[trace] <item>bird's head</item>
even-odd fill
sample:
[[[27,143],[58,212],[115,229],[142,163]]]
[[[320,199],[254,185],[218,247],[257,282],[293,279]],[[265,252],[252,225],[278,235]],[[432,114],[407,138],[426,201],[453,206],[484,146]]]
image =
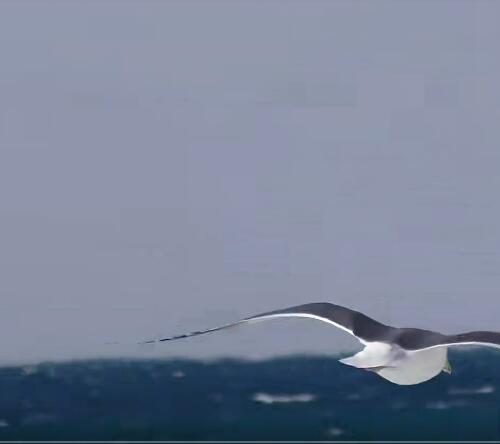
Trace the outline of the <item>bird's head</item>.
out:
[[[448,359],[446,359],[446,361],[443,367],[442,371],[448,374],[451,374],[452,372],[452,368],[450,363]]]

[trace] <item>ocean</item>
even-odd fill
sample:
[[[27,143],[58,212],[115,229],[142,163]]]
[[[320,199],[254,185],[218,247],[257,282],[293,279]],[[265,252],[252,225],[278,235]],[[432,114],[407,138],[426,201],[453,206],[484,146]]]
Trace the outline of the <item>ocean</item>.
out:
[[[63,363],[44,363],[34,366],[0,368],[0,440],[500,440],[500,352],[495,350],[451,351],[449,357],[454,370],[452,375],[442,374],[429,382],[414,386],[399,386],[391,384],[372,373],[349,368],[330,357],[295,356],[256,362],[225,360],[206,362],[191,360],[97,360]]]

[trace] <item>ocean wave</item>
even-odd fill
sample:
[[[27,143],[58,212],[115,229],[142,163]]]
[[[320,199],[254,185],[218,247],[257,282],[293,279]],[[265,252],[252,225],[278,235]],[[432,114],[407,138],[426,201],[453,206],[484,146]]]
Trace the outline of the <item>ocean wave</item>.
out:
[[[473,388],[462,388],[454,387],[456,388],[451,388],[448,390],[448,394],[453,395],[463,395],[486,394],[490,394],[495,392],[496,390],[494,386],[490,385],[484,385],[484,386]]]
[[[326,434],[330,437],[337,437],[345,434],[344,430],[338,427],[331,427],[327,429]]]
[[[282,394],[278,395],[274,395],[262,392],[258,392],[253,395],[252,398],[253,401],[265,404],[282,403],[301,403],[310,402],[316,400],[318,396],[308,393],[296,394],[288,395]]]
[[[32,366],[25,366],[21,368],[21,374],[27,376],[38,373],[38,369],[36,365]]]
[[[464,407],[468,405],[468,403],[462,400],[458,400],[448,401],[440,400],[438,401],[432,401],[427,403],[426,406],[427,409],[436,410],[445,410],[453,408],[457,408]]]
[[[395,401],[397,402],[393,402],[391,406],[393,410],[402,410],[408,407],[408,402],[402,401]]]
[[[48,413],[33,413],[22,419],[22,425],[27,426],[37,426],[57,423],[59,419],[56,415]]]

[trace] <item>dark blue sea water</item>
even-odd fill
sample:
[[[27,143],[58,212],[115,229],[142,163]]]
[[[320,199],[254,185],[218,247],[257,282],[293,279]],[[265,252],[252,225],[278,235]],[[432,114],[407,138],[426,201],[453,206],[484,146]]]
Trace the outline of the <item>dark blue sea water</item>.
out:
[[[454,370],[453,376],[443,374],[431,381],[417,386],[399,386],[388,383],[374,374],[347,367],[330,358],[314,357],[291,357],[252,363],[230,360],[207,363],[187,360],[91,361],[58,364],[46,363],[35,366],[0,368],[0,440],[233,440],[457,440],[500,440],[500,352],[486,350],[480,351],[452,352],[450,357]]]

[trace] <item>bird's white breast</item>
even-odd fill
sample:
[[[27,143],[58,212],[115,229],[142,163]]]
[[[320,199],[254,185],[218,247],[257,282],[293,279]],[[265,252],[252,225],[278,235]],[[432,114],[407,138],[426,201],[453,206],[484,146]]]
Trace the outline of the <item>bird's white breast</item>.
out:
[[[377,367],[392,365],[400,359],[406,357],[402,349],[391,344],[380,342],[367,342],[365,348],[353,356],[339,360],[342,363],[359,368],[370,369]]]
[[[385,367],[381,369],[377,369],[376,373],[382,377],[394,383],[402,385],[408,385],[417,384],[428,380],[438,375],[443,369],[447,360],[447,347],[436,348],[417,351],[405,351],[403,356],[402,356],[390,366]]]

